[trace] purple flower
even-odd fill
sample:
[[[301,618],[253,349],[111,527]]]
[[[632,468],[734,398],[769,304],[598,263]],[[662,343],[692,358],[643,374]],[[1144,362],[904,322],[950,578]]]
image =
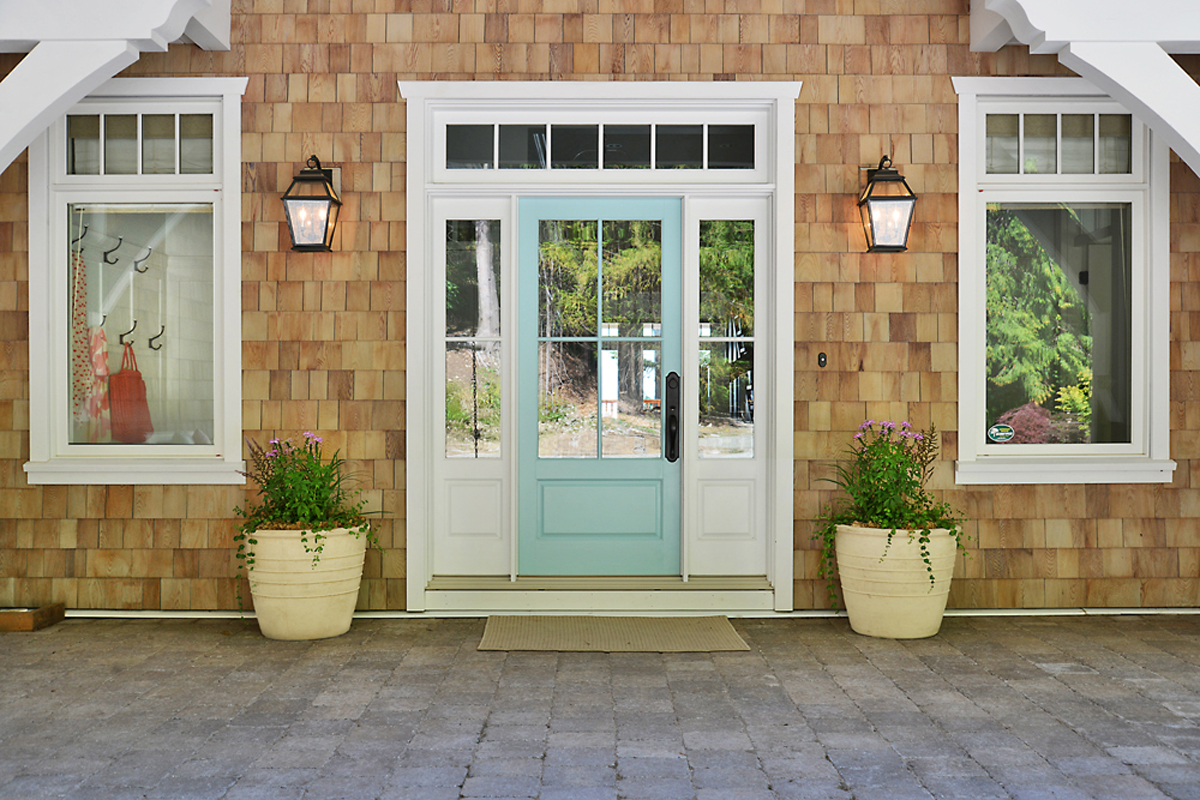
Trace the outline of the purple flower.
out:
[[[864,434],[860,432],[855,434],[853,438],[856,439],[862,439]]]

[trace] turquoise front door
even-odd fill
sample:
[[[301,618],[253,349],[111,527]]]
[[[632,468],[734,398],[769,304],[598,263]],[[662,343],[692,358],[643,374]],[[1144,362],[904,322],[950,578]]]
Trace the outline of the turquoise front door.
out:
[[[659,198],[523,198],[519,205],[518,428],[518,573],[524,575],[680,575],[680,463],[678,457],[679,422],[677,392],[668,397],[667,383],[677,388],[681,362],[681,263],[680,200]]]

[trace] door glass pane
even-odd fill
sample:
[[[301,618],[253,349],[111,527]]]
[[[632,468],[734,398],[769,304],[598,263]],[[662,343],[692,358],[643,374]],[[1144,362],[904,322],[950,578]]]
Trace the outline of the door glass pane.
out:
[[[660,386],[661,348],[657,342],[628,341],[610,342],[602,344],[599,367],[601,408],[602,455],[606,457],[659,457],[661,453],[661,419]]]
[[[498,337],[500,332],[500,220],[448,220],[446,226],[446,336]]]
[[[700,222],[700,308],[701,336],[739,337],[752,335],[754,328],[754,222],[750,221],[717,220]]]
[[[1062,170],[1064,174],[1090,174],[1094,172],[1094,152],[1095,116],[1091,114],[1064,114],[1062,118]]]
[[[991,174],[1016,174],[1018,170],[1018,136],[1019,116],[1015,114],[988,114],[986,118],[986,173]]]
[[[710,125],[708,140],[708,165],[710,169],[753,169],[755,165],[754,136],[754,125]]]
[[[105,174],[136,174],[138,163],[137,140],[137,115],[108,115],[104,117],[105,131]]]
[[[539,336],[597,336],[597,319],[598,229],[595,221],[542,220],[539,224]]]
[[[213,116],[209,114],[185,114],[180,116],[180,174],[213,174]]]
[[[213,209],[211,204],[74,204],[69,206],[69,375],[71,444],[141,444],[212,445],[214,433],[214,290]],[[119,344],[121,333],[133,346],[128,350]]]
[[[1131,205],[1119,203],[1077,203],[1073,204],[990,204],[987,211],[987,318],[987,435],[990,442],[1025,443],[1129,443],[1131,439]]]
[[[547,164],[546,143],[546,125],[500,125],[500,169],[545,168]]]
[[[680,168],[703,168],[703,125],[656,125],[655,158],[655,167],[661,169]]]
[[[446,169],[489,169],[493,167],[494,156],[493,125],[446,125]]]
[[[599,127],[595,125],[552,125],[552,168],[557,169],[595,169],[599,167]]]
[[[538,456],[546,458],[595,458],[597,454],[597,346],[595,342],[558,342],[539,343],[538,416]]]
[[[100,119],[99,115],[69,115],[67,119],[67,173],[79,175],[86,174],[94,175],[99,173]]]
[[[500,431],[501,427],[501,355],[499,342],[458,341],[446,343],[446,456],[473,458],[499,457],[501,453]]]
[[[1132,153],[1132,125],[1131,116],[1126,114],[1101,114],[1100,119],[1100,172],[1107,174],[1127,174],[1131,173]]]
[[[604,168],[650,168],[650,127],[646,125],[627,126],[617,125],[605,125],[604,130]]]
[[[142,174],[175,174],[175,116],[170,114],[148,114],[142,116]]]
[[[1024,174],[1057,174],[1057,114],[1026,114],[1024,118]]]
[[[657,220],[609,221],[603,222],[603,296],[602,303],[606,335],[629,337],[661,336],[661,222]]]
[[[753,343],[741,341],[720,342],[701,342],[699,352],[698,386],[699,420],[698,452],[701,457],[753,457]]]

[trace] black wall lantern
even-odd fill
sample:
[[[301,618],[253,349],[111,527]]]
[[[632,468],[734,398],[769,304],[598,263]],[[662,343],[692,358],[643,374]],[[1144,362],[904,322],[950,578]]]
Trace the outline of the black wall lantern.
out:
[[[891,168],[891,159],[884,155],[877,169],[867,169],[867,182],[858,202],[869,252],[902,252],[906,250],[916,197],[902,175],[895,169]]]
[[[308,159],[306,168],[296,175],[282,198],[294,252],[330,252],[341,202],[332,183],[333,170],[322,168],[318,158],[314,155]]]

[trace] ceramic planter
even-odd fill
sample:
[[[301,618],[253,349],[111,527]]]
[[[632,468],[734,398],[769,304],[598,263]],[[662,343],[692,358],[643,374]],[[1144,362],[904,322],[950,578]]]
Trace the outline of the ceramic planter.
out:
[[[307,640],[339,636],[349,630],[361,583],[367,535],[348,529],[341,528],[323,532],[323,551],[317,563],[313,565],[313,554],[305,551],[298,530],[259,530],[250,537],[256,540],[254,565],[248,576],[257,619],[262,633],[268,638],[286,640]],[[311,546],[314,536],[310,533],[308,537]]]
[[[888,530],[844,525],[837,525],[836,553],[843,600],[853,630],[863,635],[899,639],[924,638],[937,634],[942,620],[953,571],[957,546],[955,538],[946,529],[933,529],[928,547],[935,579],[932,588],[916,535],[910,543],[910,531],[897,529],[888,547]]]

